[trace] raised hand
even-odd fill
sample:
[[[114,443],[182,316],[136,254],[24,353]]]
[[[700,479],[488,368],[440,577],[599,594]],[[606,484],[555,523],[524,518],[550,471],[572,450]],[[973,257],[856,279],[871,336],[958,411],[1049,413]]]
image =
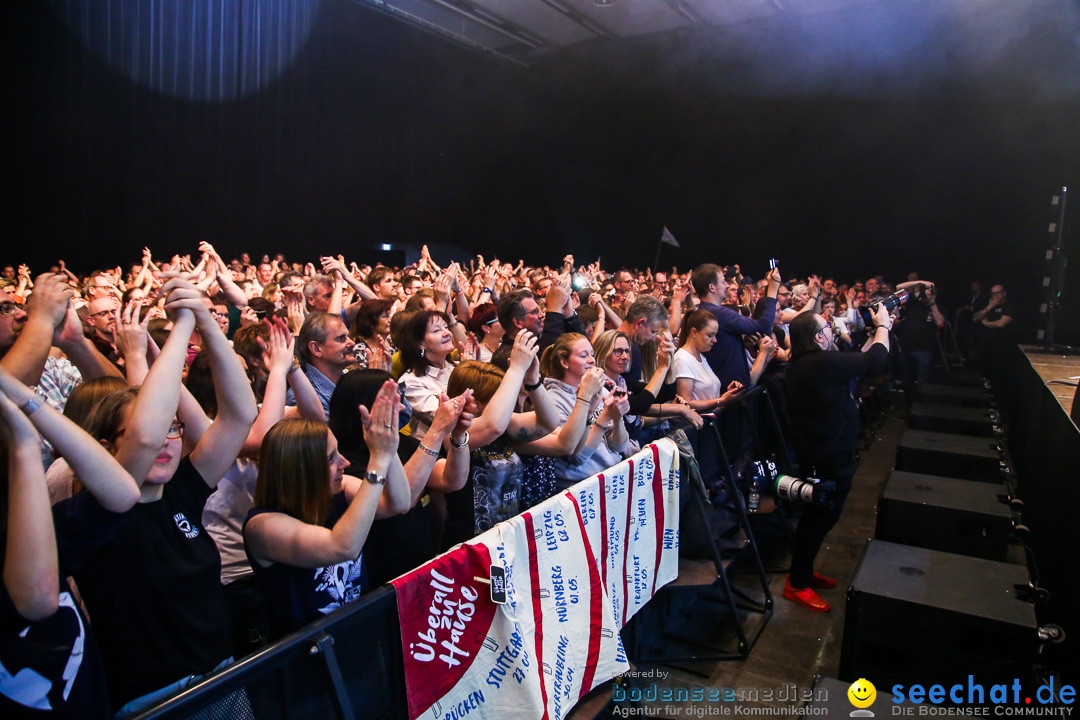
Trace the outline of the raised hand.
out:
[[[396,452],[399,439],[399,415],[401,408],[397,384],[389,378],[380,389],[373,403],[370,411],[361,404],[358,408],[362,421],[364,441],[373,460],[388,461]]]
[[[669,331],[662,331],[659,336],[659,344],[657,350],[657,358],[658,366],[665,367],[671,363],[673,356],[676,351],[675,342]]]
[[[341,261],[333,257],[325,256],[320,258],[321,266],[325,274],[330,275],[336,272],[337,273],[344,277],[347,273],[346,269]]]
[[[69,348],[85,341],[85,336],[83,332],[83,324],[73,303],[69,301],[63,321],[54,329],[52,344],[61,349]]]
[[[175,322],[184,309],[193,313],[200,328],[206,327],[211,324],[216,326],[216,322],[210,315],[204,299],[204,295],[191,281],[191,277],[183,273],[163,273],[163,276],[169,278],[159,293],[167,299],[164,308],[167,316]]]
[[[585,372],[579,384],[577,391],[577,397],[591,402],[604,386],[605,374],[601,368],[594,366]]]
[[[39,315],[49,320],[54,329],[62,324],[67,313],[68,304],[74,293],[74,289],[68,284],[66,275],[46,273],[38,276],[34,285],[34,291],[29,297],[27,310],[30,316]]]
[[[258,342],[263,351],[262,360],[266,369],[271,372],[277,371],[285,374],[291,369],[294,357],[295,339],[282,319],[276,318],[272,321],[268,320],[264,321],[269,329],[269,340],[259,338]]]
[[[150,315],[148,311],[140,322],[139,317],[140,306],[136,301],[131,301],[123,309],[118,304],[115,310],[114,318],[115,322],[113,335],[116,348],[119,354],[126,359],[130,357],[146,355],[147,349],[148,326],[150,319]]]
[[[439,405],[433,418],[429,433],[435,433],[434,437],[441,438],[449,434],[454,430],[467,406],[468,402],[472,397],[472,389],[467,389],[459,397],[451,398],[444,393],[439,394]]]
[[[782,279],[778,268],[771,268],[766,275],[769,289],[771,295],[775,295],[775,293],[782,281]]]
[[[521,330],[515,338],[511,352],[509,362],[510,368],[514,368],[526,370],[530,367],[538,352],[538,339],[530,332],[526,330]]]
[[[461,350],[462,359],[467,361],[470,360],[479,360],[479,342],[476,337],[475,334],[470,332],[462,345]]]
[[[629,411],[629,399],[627,393],[623,392],[609,394],[604,400],[604,408],[601,415],[606,417],[613,422],[619,422]]]
[[[298,293],[288,293],[283,296],[289,326],[294,332],[298,332],[304,321],[306,316],[302,296]]]
[[[392,368],[392,354],[386,344],[386,341],[380,337],[380,342],[368,350],[367,367],[370,369],[384,370],[390,372]]]

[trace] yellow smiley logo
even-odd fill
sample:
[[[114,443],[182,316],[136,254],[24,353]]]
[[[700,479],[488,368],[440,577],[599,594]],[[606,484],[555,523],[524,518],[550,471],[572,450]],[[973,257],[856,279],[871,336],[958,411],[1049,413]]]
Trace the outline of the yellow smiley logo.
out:
[[[860,678],[849,687],[847,693],[849,700],[854,707],[859,708],[866,708],[873,704],[876,698],[876,688],[871,682],[864,678]]]

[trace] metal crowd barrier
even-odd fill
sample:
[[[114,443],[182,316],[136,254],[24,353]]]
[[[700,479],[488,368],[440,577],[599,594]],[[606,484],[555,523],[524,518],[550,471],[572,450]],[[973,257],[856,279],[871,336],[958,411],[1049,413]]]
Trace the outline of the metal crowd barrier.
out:
[[[240,719],[315,719],[406,718],[407,712],[396,597],[393,587],[385,586],[293,633],[137,715],[133,720],[161,720],[192,717],[207,718],[224,716],[214,710],[216,704],[228,702],[227,717]]]

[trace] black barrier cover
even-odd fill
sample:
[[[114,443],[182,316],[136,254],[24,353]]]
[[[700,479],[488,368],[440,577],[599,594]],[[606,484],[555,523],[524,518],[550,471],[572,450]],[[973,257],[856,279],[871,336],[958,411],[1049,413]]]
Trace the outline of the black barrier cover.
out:
[[[407,712],[396,597],[392,586],[383,586],[351,604],[307,626],[148,710],[135,716],[131,720],[164,720],[190,717],[210,708],[221,699],[243,694],[252,713],[228,713],[229,718],[268,720],[329,720],[333,718],[406,718]]]
[[[1020,349],[1014,344],[984,358],[984,370],[1009,418],[1008,448],[1019,478],[1019,496],[1024,500],[1023,521],[1031,529],[1030,544],[1034,551],[1041,582],[1051,593],[1051,601],[1040,613],[1040,623],[1054,622],[1065,629],[1068,638],[1061,645],[1049,647],[1051,657],[1061,663],[1061,681],[1075,685],[1080,678],[1080,554],[1080,432]]]

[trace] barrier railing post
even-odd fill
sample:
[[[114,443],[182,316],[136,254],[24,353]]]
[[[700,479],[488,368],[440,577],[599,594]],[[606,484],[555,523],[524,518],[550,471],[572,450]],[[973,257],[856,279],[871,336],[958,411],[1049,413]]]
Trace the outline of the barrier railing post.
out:
[[[334,692],[334,696],[340,718],[344,720],[355,720],[355,713],[347,694],[343,677],[336,656],[333,637],[324,632],[315,637],[315,643],[308,652],[313,655],[317,654],[321,656],[331,679]]]

